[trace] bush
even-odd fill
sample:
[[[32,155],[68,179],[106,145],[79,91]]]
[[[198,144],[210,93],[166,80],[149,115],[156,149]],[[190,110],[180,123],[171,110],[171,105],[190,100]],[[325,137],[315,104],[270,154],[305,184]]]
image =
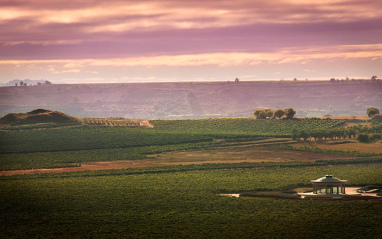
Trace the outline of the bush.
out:
[[[359,134],[357,138],[358,141],[363,143],[367,143],[370,142],[370,137],[366,134]]]
[[[369,107],[367,110],[367,114],[369,118],[370,118],[375,115],[379,114],[379,110],[378,109],[373,107]]]

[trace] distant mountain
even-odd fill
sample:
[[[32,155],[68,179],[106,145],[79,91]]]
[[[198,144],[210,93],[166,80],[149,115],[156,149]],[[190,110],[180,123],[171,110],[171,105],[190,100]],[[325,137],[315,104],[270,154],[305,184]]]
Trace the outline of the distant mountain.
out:
[[[180,119],[226,117],[253,117],[252,110],[265,108],[280,109],[291,107],[297,111],[296,117],[318,117],[329,114],[333,116],[350,115],[366,115],[367,107],[375,107],[382,111],[382,81],[345,82],[300,82],[220,82],[198,83],[194,82],[182,83],[149,83],[109,84],[43,85],[36,87],[0,87],[0,116],[13,112],[26,112],[38,108],[42,108],[61,111],[71,115],[86,117],[121,117],[133,119]]]

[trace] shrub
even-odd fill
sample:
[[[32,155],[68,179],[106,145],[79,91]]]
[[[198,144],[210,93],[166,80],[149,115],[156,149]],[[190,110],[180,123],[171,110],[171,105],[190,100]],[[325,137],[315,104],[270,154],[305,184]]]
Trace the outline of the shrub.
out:
[[[377,108],[371,107],[367,109],[367,114],[369,118],[370,118],[375,115],[379,114],[379,110]]]
[[[366,134],[359,134],[357,138],[358,141],[363,143],[367,143],[370,142],[370,137]]]

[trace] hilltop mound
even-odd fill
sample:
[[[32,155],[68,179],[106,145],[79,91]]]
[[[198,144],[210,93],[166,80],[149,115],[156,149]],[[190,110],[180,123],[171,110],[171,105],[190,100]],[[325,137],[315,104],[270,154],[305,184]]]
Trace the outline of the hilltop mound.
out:
[[[75,118],[68,115],[64,113],[57,111],[53,111],[42,109],[37,109],[30,112],[24,113],[10,113],[1,118],[0,119],[0,124],[11,125],[24,125],[29,124],[50,123],[67,123],[74,122],[78,121]]]

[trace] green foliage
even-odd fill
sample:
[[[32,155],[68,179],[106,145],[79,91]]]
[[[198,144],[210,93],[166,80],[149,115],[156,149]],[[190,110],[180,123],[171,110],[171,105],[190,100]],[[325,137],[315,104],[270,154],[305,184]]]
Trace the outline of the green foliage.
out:
[[[203,134],[218,138],[219,137],[247,136],[263,136],[286,137],[290,137],[294,131],[301,130],[310,131],[318,129],[328,129],[343,124],[345,121],[335,120],[305,119],[301,119],[291,121],[287,120],[277,120],[273,119],[267,120],[255,120],[248,118],[219,118],[215,119],[182,120],[154,120],[150,122],[154,125],[156,130],[165,130],[169,132],[187,132],[193,134]]]
[[[287,108],[286,110],[285,108],[285,114],[287,118],[288,119],[292,119],[296,113],[296,112],[295,110],[291,108]]]
[[[368,143],[370,142],[370,138],[368,134],[367,134],[362,133],[358,135],[357,140],[360,142],[364,143]]]
[[[2,206],[1,229],[3,238],[184,238],[353,238],[377,238],[381,235],[380,218],[382,211],[382,203],[350,201],[277,200],[265,198],[231,198],[218,195],[220,193],[227,193],[289,189],[300,186],[311,186],[310,180],[319,178],[328,173],[348,181],[347,185],[382,185],[380,174],[382,170],[382,163],[369,165],[352,165],[303,167],[291,168],[258,168],[235,170],[189,171],[160,173],[145,171],[139,174],[131,174],[139,169],[110,170],[111,175],[104,175],[106,171],[8,177],[0,177],[0,202]],[[113,175],[113,171],[120,174]]]
[[[123,148],[137,147],[157,145],[173,145],[187,143],[207,142],[213,140],[210,136],[195,134],[191,135],[186,133],[168,132],[158,130],[154,130],[146,128],[134,128],[94,127],[80,127],[78,128],[67,128],[49,129],[38,131],[33,130],[0,132],[0,138],[1,142],[0,149],[0,153],[19,153],[42,152],[49,152],[98,149]]]
[[[272,118],[274,113],[274,111],[272,109],[268,108],[267,109],[261,110],[254,110],[253,113],[256,119],[261,119]]]
[[[325,140],[344,139],[348,138],[349,139],[353,138],[361,134],[365,135],[370,134],[372,137],[367,136],[369,140],[377,140],[381,138],[382,130],[382,123],[374,123],[370,126],[360,125],[344,128],[326,128],[316,129],[312,131],[305,132],[304,130],[300,130],[294,131],[292,137],[295,139],[302,139],[306,140],[308,138],[312,138],[315,140]],[[361,138],[366,138],[366,136],[361,136]]]
[[[274,112],[274,117],[279,118],[280,118],[285,115],[285,110],[279,109]]]
[[[368,111],[366,112],[369,118],[370,118],[375,115],[380,113],[378,109],[374,107],[370,107],[366,110]]]
[[[123,148],[112,148],[100,149],[78,150],[62,151],[48,152],[17,153],[1,154],[0,169],[1,170],[34,169],[39,168],[75,167],[80,166],[82,162],[110,161],[121,160],[135,160],[147,158],[152,154],[174,151],[201,148],[207,146],[211,142],[204,142],[200,143],[192,143],[180,144],[162,145],[142,146]]]

